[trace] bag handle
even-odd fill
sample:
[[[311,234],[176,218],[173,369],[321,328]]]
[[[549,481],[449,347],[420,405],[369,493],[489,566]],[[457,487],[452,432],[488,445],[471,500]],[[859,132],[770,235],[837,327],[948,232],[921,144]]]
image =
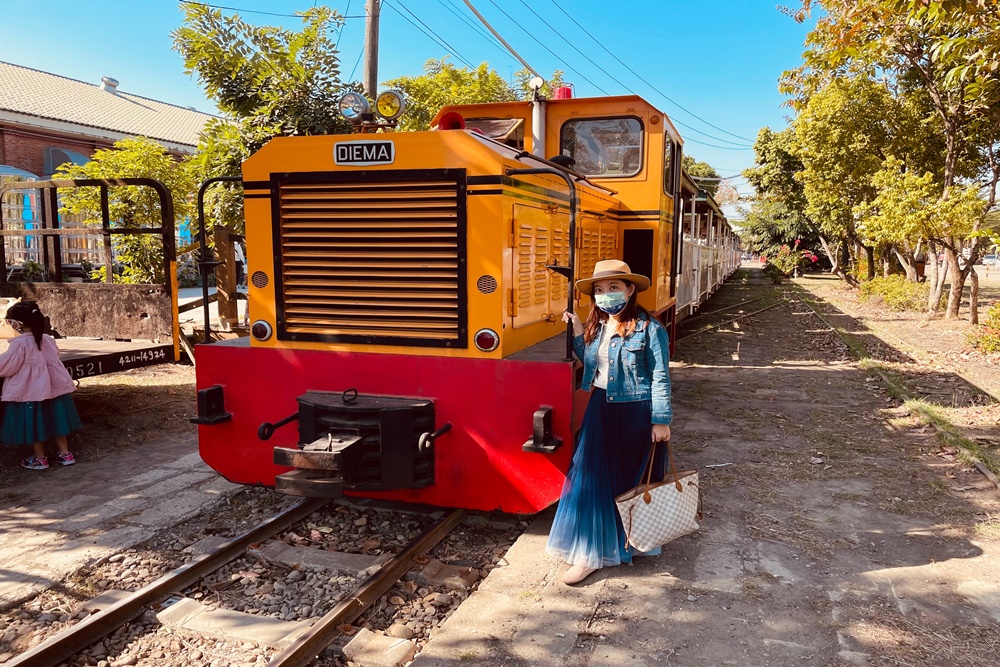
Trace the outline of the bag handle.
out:
[[[658,443],[654,441],[651,446],[647,463],[645,474],[645,487],[643,495],[643,501],[648,505],[651,501],[651,496],[649,490],[651,486],[651,478],[656,446]],[[665,443],[667,450],[669,465],[668,480],[671,474],[678,492],[683,492],[683,487],[679,479],[672,448],[668,439]]]

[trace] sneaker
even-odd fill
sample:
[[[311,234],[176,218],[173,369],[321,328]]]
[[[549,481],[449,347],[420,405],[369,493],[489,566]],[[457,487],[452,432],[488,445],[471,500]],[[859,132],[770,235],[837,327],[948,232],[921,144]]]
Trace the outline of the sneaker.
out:
[[[57,460],[61,465],[66,466],[72,465],[76,463],[75,456],[70,452],[63,454],[61,453],[56,456]]]
[[[21,466],[28,469],[43,470],[50,468],[46,457],[40,457],[31,456],[21,460]]]
[[[562,578],[562,582],[568,585],[573,585],[581,582],[591,574],[601,568],[591,568],[580,565],[574,565],[565,572]]]

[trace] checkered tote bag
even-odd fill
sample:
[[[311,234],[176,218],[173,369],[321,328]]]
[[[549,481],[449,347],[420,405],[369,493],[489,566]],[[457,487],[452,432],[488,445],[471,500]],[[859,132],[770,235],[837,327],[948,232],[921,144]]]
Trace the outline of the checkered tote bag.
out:
[[[677,472],[671,448],[667,441],[670,471],[663,482],[651,483],[652,469],[655,450],[655,442],[649,456],[644,483],[615,498],[626,535],[625,548],[634,548],[639,551],[647,551],[698,529],[700,516],[700,493],[698,483],[698,472],[694,470]]]

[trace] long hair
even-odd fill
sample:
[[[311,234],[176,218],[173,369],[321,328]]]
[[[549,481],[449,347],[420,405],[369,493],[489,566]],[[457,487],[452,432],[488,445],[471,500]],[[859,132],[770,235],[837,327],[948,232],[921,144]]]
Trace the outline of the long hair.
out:
[[[623,309],[617,316],[618,324],[616,332],[624,339],[634,331],[640,312],[649,317],[648,311],[637,303],[638,290],[634,290]],[[608,320],[609,316],[593,303],[592,308],[585,322],[584,341],[588,344],[594,340],[602,323]],[[626,286],[635,285],[628,281],[624,281]]]
[[[45,319],[36,302],[30,301],[23,301],[15,304],[7,311],[6,319],[18,321],[30,329],[37,346],[40,350],[45,327]]]

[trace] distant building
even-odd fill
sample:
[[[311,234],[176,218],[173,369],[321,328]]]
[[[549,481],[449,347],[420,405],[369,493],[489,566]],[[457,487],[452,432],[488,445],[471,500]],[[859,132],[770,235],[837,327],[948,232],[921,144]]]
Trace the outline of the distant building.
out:
[[[111,147],[114,142],[128,137],[143,136],[158,142],[171,154],[178,156],[194,153],[199,134],[213,115],[119,91],[116,79],[105,77],[96,85],[0,61],[0,164],[23,170],[41,177],[50,176],[64,162],[86,163],[96,150]]]

